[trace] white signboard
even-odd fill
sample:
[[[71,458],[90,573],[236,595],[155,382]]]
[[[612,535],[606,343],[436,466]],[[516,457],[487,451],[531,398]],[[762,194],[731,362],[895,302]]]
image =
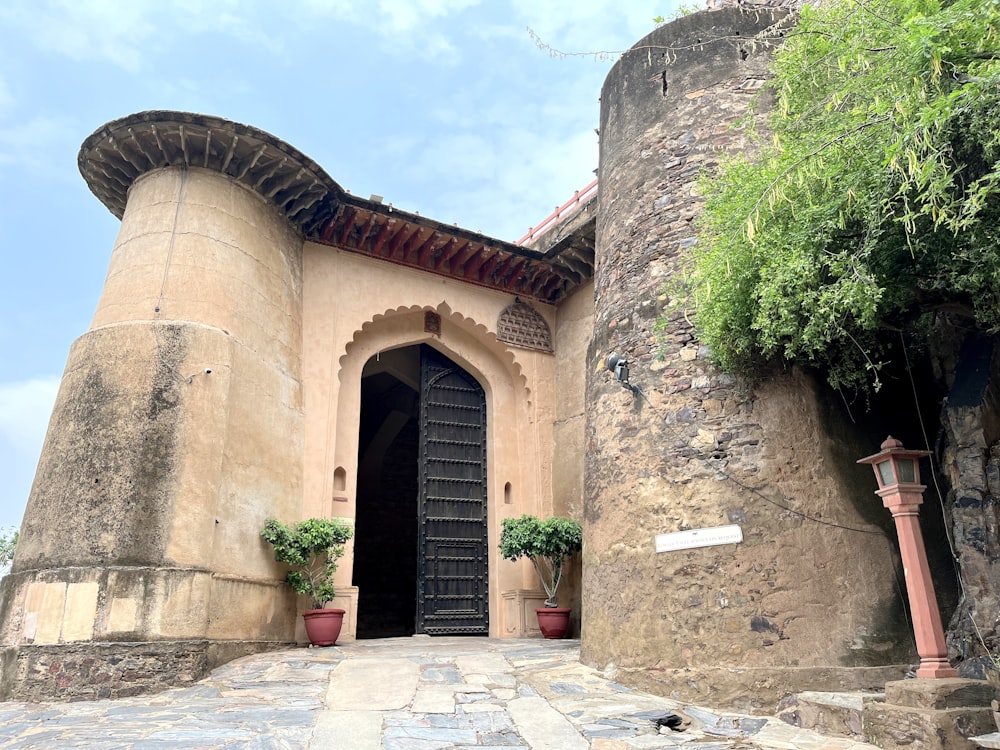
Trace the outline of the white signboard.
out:
[[[743,542],[742,528],[736,524],[718,527],[695,529],[659,535],[655,537],[656,553],[703,547]]]

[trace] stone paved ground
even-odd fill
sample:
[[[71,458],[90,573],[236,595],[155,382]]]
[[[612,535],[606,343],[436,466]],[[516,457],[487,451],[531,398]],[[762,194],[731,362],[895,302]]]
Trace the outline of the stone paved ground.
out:
[[[874,750],[872,746],[795,729],[772,718],[737,716],[686,705],[624,688],[579,663],[577,641],[493,640],[474,638],[415,638],[350,642],[334,648],[292,650],[248,657],[225,665],[195,685],[148,696],[109,701],[58,704],[0,703],[0,748],[96,748],[140,750],[171,748],[240,748],[434,750],[730,750],[754,748],[784,750]],[[686,731],[660,735],[650,718],[680,710],[692,720]]]

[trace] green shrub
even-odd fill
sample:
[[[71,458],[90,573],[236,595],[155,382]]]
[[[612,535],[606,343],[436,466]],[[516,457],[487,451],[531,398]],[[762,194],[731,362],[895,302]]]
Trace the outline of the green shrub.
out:
[[[531,515],[524,515],[519,518],[508,518],[503,520],[499,548],[501,555],[512,562],[526,556],[530,559],[547,594],[545,607],[557,607],[556,594],[562,575],[563,566],[567,558],[582,549],[582,528],[578,522],[566,518],[554,517],[543,520]]]
[[[314,609],[321,608],[335,597],[333,577],[337,567],[337,560],[344,555],[344,545],[353,535],[352,527],[340,519],[318,519],[314,518],[289,526],[274,519],[267,519],[260,536],[274,547],[276,561],[289,565],[293,569],[287,573],[286,581],[297,593],[310,597]]]

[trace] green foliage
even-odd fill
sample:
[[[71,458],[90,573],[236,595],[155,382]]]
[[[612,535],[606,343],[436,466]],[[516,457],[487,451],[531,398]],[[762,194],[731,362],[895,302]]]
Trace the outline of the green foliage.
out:
[[[700,189],[707,199],[690,285],[701,335],[725,369],[750,375],[770,360],[784,359],[824,369],[834,387],[878,388],[878,370],[888,354],[884,342],[886,330],[910,329],[921,316],[942,307],[968,315],[982,329],[995,332],[1000,328],[1000,0],[834,0],[802,9],[800,24],[777,53],[771,88],[777,99],[768,120],[771,137],[754,160],[738,156],[726,160],[714,176],[704,176]]]
[[[659,26],[681,17],[693,14],[698,12],[703,9],[696,3],[683,3],[678,5],[672,14],[668,17],[660,15],[653,18],[653,22]]]
[[[333,576],[337,568],[337,562],[344,553],[344,545],[353,535],[353,527],[338,519],[308,519],[290,527],[274,519],[267,519],[260,536],[274,547],[276,561],[286,564],[293,568],[287,575],[286,580],[297,593],[309,596],[316,610],[335,597]]]
[[[564,563],[568,557],[582,549],[582,526],[577,522],[568,518],[553,517],[542,520],[534,516],[524,515],[519,518],[503,519],[499,547],[502,557],[514,561],[526,556],[530,559],[547,594],[546,607],[555,607],[557,590],[561,580]]]
[[[0,531],[0,570],[6,569],[12,563],[16,546],[18,541],[19,533],[16,529],[9,529],[5,531]]]

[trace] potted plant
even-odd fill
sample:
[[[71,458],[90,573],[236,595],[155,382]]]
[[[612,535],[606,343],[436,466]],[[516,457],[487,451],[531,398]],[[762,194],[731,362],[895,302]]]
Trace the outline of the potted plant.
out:
[[[343,520],[312,518],[290,526],[273,519],[267,519],[260,536],[273,546],[276,560],[293,568],[287,573],[286,581],[297,593],[308,596],[313,608],[303,613],[306,631],[311,643],[318,646],[335,645],[340,633],[345,610],[323,607],[335,597],[333,577],[337,567],[337,560],[344,555],[344,545],[353,535],[353,528]]]
[[[532,515],[524,515],[519,518],[503,519],[499,547],[502,557],[512,561],[525,557],[530,558],[547,596],[544,608],[536,609],[540,629],[545,638],[562,638],[567,633],[570,609],[559,607],[556,598],[565,562],[573,554],[582,550],[582,529],[579,523],[569,518],[553,517],[542,520]]]

